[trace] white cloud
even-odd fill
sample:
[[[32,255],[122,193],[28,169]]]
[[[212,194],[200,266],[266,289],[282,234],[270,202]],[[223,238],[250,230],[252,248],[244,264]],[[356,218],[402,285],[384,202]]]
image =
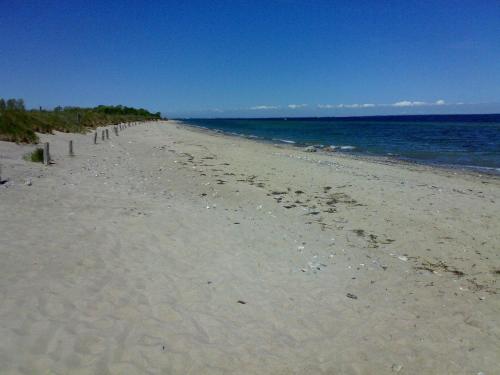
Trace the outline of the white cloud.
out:
[[[433,105],[440,106],[448,104],[443,100],[441,99],[435,102],[431,102],[413,101],[408,101],[406,100],[397,102],[392,104],[392,106],[397,107],[403,107],[424,106],[435,106]]]
[[[340,104],[336,105],[330,104],[319,104],[318,103],[317,108],[323,109],[342,108],[372,108],[377,106],[374,104],[368,103],[362,104],[358,104],[354,103],[356,104]]]
[[[290,104],[289,103],[288,108],[293,109],[298,109],[302,108],[307,107],[307,104]]]
[[[258,105],[260,106],[256,106],[249,108],[252,110],[266,110],[279,109],[279,106],[263,105]]]
[[[459,105],[465,103],[449,103],[442,99],[440,99],[433,102],[415,101],[403,100],[390,104],[374,104],[370,103],[360,104],[318,104],[316,107],[319,109],[361,109],[365,108],[388,107],[408,107],[431,106],[438,106]]]
[[[406,101],[400,101],[392,104],[392,106],[399,107],[408,107],[419,106],[428,105],[427,103],[419,101],[410,101],[404,100]]]

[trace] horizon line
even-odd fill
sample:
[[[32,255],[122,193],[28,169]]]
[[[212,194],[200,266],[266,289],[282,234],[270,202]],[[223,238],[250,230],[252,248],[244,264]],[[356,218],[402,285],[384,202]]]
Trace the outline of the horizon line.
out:
[[[221,119],[226,120],[232,120],[245,119],[260,120],[275,119],[279,120],[298,119],[309,119],[348,118],[362,118],[385,117],[427,117],[431,116],[435,117],[454,116],[500,116],[500,112],[496,113],[459,113],[437,114],[407,114],[371,115],[349,116],[282,116],[260,117],[173,117],[168,119],[175,120],[184,120],[188,119],[195,120],[203,120],[208,119],[213,120],[217,120]]]

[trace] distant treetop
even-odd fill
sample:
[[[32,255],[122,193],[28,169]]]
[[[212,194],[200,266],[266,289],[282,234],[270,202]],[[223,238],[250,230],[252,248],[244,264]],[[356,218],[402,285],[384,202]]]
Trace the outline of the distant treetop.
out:
[[[94,110],[104,113],[109,114],[131,115],[135,115],[149,117],[161,117],[160,111],[154,114],[145,109],[141,108],[138,109],[130,107],[119,105],[115,106],[111,106],[100,105],[94,108]]]
[[[13,98],[5,100],[1,98],[0,99],[0,110],[11,110],[24,111],[25,109],[24,100],[22,99],[15,99]]]
[[[58,106],[54,108],[54,112],[75,111],[88,111],[101,113],[109,115],[126,115],[139,116],[149,118],[161,118],[161,113],[159,112],[153,113],[143,108],[136,108],[119,105],[114,106],[100,105],[93,108],[86,108],[71,106]],[[16,99],[12,98],[6,100],[0,97],[0,111],[10,110],[21,111],[25,111],[24,99]]]

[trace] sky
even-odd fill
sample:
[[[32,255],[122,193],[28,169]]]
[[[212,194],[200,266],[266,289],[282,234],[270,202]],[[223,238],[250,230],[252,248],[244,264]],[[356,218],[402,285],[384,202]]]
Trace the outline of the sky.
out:
[[[0,98],[23,97],[28,107],[115,105],[119,104],[146,108],[169,117],[253,117],[334,116],[447,113],[500,113],[500,0],[370,1],[296,1],[292,0],[216,1],[205,0],[161,1],[22,1],[0,0]]]

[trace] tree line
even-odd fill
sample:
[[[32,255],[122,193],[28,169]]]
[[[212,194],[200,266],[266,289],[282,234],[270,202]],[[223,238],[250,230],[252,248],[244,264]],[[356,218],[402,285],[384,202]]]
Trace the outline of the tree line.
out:
[[[17,99],[13,98],[5,100],[6,99],[0,98],[0,111],[11,110],[15,110],[24,111],[25,109],[24,99]]]
[[[76,111],[80,110],[83,111],[94,111],[110,115],[129,115],[156,118],[161,118],[161,112],[152,113],[143,108],[137,108],[120,105],[113,106],[105,105],[98,105],[97,107],[89,108],[70,106],[62,107],[61,105],[54,108],[53,112]],[[6,99],[0,98],[0,111],[11,110],[22,111],[26,111],[24,100],[14,98]],[[38,110],[30,110],[34,112]],[[41,106],[39,111],[42,111]]]

